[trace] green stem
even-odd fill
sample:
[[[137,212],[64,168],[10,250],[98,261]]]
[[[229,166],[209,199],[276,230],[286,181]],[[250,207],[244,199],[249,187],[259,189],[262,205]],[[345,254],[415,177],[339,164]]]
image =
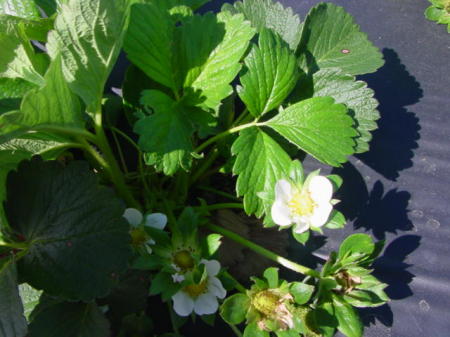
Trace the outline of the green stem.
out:
[[[223,274],[227,277],[231,279],[234,283],[234,287],[240,292],[244,293],[244,295],[247,291],[247,289],[238,281],[227,271],[223,271]]]
[[[255,126],[264,125],[264,123],[250,122],[252,123],[243,124],[220,133],[210,138],[200,145],[193,151],[197,153],[198,153],[213,143],[224,137],[240,131],[247,128]]]
[[[170,314],[171,323],[172,325],[173,331],[176,335],[180,335],[180,332],[176,324],[175,323],[175,319],[174,315],[175,315],[172,307],[170,303],[171,302],[167,302]]]
[[[241,199],[231,194],[221,191],[205,186],[196,186],[196,188],[207,191],[213,193],[218,194],[216,195],[222,196],[226,198],[240,202],[242,201]]]
[[[235,233],[225,229],[219,226],[211,224],[206,224],[205,226],[212,231],[219,233],[240,244],[271,260],[272,260],[287,268],[302,274],[317,278],[320,278],[320,273],[314,270],[302,265],[296,263],[278,255],[278,254],[272,252],[246,239]]]
[[[68,136],[75,138],[82,138],[87,140],[93,143],[96,143],[97,139],[94,134],[88,131],[83,129],[65,126],[45,125],[41,125],[35,128],[36,131],[47,132],[63,135]]]
[[[102,123],[102,113],[101,106],[99,106],[95,113],[95,119],[94,117],[97,143],[100,149],[103,153],[106,160],[104,160],[105,163],[104,168],[110,176],[111,180],[116,187],[119,193],[123,198],[126,202],[128,206],[140,209],[140,205],[133,196],[127,186],[124,179],[123,175],[113,154],[104,131]]]
[[[214,204],[210,205],[195,207],[196,208],[210,211],[224,209],[244,209],[244,205],[241,203],[217,203],[219,204]]]
[[[122,149],[120,145],[120,143],[116,133],[113,129],[112,131],[112,135],[117,149],[122,167],[125,174],[128,174],[128,170],[124,157]]]
[[[235,121],[233,124],[234,125],[239,125],[249,113],[247,108],[246,108]]]
[[[14,249],[18,249],[23,250],[28,248],[30,246],[26,243],[10,242],[6,242],[0,239],[0,246],[6,247]]]
[[[219,154],[218,150],[214,148],[207,156],[202,164],[195,173],[191,177],[189,185],[191,185],[199,179],[203,174],[212,164],[217,158]]]
[[[237,337],[241,337],[243,336],[241,332],[235,325],[228,323],[227,323],[236,335]]]

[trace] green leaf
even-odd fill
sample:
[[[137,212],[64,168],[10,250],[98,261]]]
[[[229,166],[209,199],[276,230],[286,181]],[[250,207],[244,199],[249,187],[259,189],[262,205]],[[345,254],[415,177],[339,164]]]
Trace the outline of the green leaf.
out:
[[[369,255],[375,250],[375,246],[371,237],[366,234],[359,233],[357,234],[353,234],[348,237],[341,243],[338,254],[338,260],[344,260],[349,257],[353,255],[359,255],[357,256],[365,255]]]
[[[265,331],[259,329],[256,322],[254,322],[249,324],[245,327],[245,329],[243,335],[243,337],[270,337],[270,336],[269,332]]]
[[[282,41],[279,36],[264,28],[259,35],[259,46],[255,46],[250,53],[245,59],[246,68],[241,78],[242,87],[238,87],[238,94],[247,107],[250,112],[254,117],[258,117],[278,107],[289,94],[296,85],[299,75],[296,59],[294,55]]]
[[[40,17],[39,12],[33,0],[0,0],[0,14],[4,14],[18,17],[28,19],[39,19]]]
[[[324,302],[319,305],[309,316],[309,317],[314,328],[314,330],[320,330],[324,337],[331,337],[335,335],[335,331],[338,324],[337,320],[335,316],[335,312],[333,304],[330,302]]]
[[[139,147],[145,152],[147,152],[146,161],[148,165],[155,165],[158,170],[162,171],[167,175],[173,175],[180,167],[187,171],[190,167],[192,162],[191,152],[193,151],[193,146],[191,138],[194,129],[188,116],[187,116],[181,103],[173,101],[171,98],[155,90],[147,91],[142,100],[145,103],[150,103],[155,112],[151,116],[146,116],[137,121],[134,127],[134,131],[140,135],[139,140]]]
[[[37,54],[35,53],[31,44],[24,35],[23,29],[10,20],[7,16],[0,16],[0,44],[2,47],[2,51],[0,54],[0,77],[13,78],[21,78],[26,80],[39,86],[43,85],[44,81],[41,74],[43,70],[43,65],[42,60],[43,54]]]
[[[22,101],[20,111],[14,111],[0,115],[0,123],[3,127],[0,133],[0,143],[11,138],[11,135],[16,136],[32,129],[37,130],[47,127],[56,126],[63,126],[83,129],[84,123],[79,100],[69,89],[62,75],[61,67],[61,63],[58,57],[50,66],[45,76],[45,84],[41,89],[29,91]]]
[[[334,174],[332,175],[328,175],[326,176],[331,182],[333,186],[333,192],[336,192],[341,186],[343,182],[343,179],[338,175]]]
[[[338,330],[348,337],[361,337],[363,334],[363,325],[358,314],[355,309],[344,301],[337,295],[333,295],[333,304],[335,311],[335,316],[338,322]]]
[[[106,337],[110,336],[109,322],[99,308],[95,303],[75,303],[66,302],[53,305],[39,312],[33,319],[29,327],[29,337],[58,337],[62,336],[67,337]]]
[[[308,302],[312,295],[314,291],[314,286],[310,285],[300,282],[292,282],[289,289],[291,294],[293,295],[296,303],[300,305],[305,304]]]
[[[295,240],[300,243],[304,245],[304,244],[309,240],[311,232],[308,230],[302,233],[296,233],[292,228],[292,234]]]
[[[352,306],[361,308],[368,307],[377,307],[383,305],[387,301],[381,298],[374,292],[366,290],[355,289],[348,294],[343,296],[343,300],[344,300]]]
[[[240,61],[247,49],[250,41],[255,32],[251,27],[249,22],[245,21],[243,15],[232,15],[226,11],[215,16],[211,12],[203,16],[196,15],[187,19],[179,29],[181,45],[180,58],[180,63],[183,70],[184,79],[183,86],[186,90],[187,100],[200,107],[218,110],[221,101],[232,93],[231,81],[237,76],[241,67]]]
[[[24,284],[19,285],[19,292],[24,308],[24,314],[28,321],[30,321],[30,315],[31,313],[38,304],[42,291],[37,290],[32,287],[28,284],[26,283],[22,283]]]
[[[20,106],[21,98],[29,91],[36,87],[32,84],[22,79],[18,78],[13,79],[9,78],[0,78],[0,115],[7,112],[17,110],[21,107]]]
[[[259,33],[265,28],[269,28],[280,35],[286,43],[288,43],[291,49],[295,51],[299,43],[301,36],[301,30],[302,26],[299,17],[293,12],[291,8],[284,8],[280,2],[269,0],[244,0],[243,2],[239,1],[234,3],[234,11],[231,5],[224,6],[224,10],[229,10],[233,12],[239,12],[245,15],[245,18],[251,22],[253,27],[255,27]]]
[[[222,235],[214,233],[206,236],[204,240],[205,252],[205,254],[209,257],[210,257],[216,253],[221,245]]]
[[[316,97],[296,103],[281,111],[273,118],[265,123],[272,128],[296,146],[323,162],[333,166],[337,166],[346,161],[348,156],[354,153],[354,138],[357,134],[353,126],[353,120],[347,113],[346,107],[341,104],[334,104],[334,100],[329,97]]]
[[[55,23],[55,29],[48,36],[47,49],[53,60],[61,54],[64,76],[72,90],[81,97],[88,107],[99,103],[103,93],[105,83],[121,49],[128,13],[128,0],[69,0],[61,4]]]
[[[356,139],[356,153],[361,153],[369,150],[369,143],[372,138],[371,132],[377,128],[377,121],[380,116],[377,109],[378,105],[378,101],[374,98],[374,93],[372,89],[368,88],[366,83],[362,81],[356,81],[354,76],[346,74],[338,68],[327,68],[314,73],[312,77],[312,84],[307,81],[300,81],[301,85],[295,90],[301,95],[300,99],[311,97],[317,97],[330,96],[338,103],[345,104],[349,110],[350,115],[356,120],[356,128],[360,135]],[[308,93],[308,86],[312,86],[313,93]]]
[[[265,270],[263,274],[264,277],[267,281],[269,288],[276,288],[279,286],[278,269],[279,268],[271,267]]]
[[[58,6],[57,1],[59,0],[34,0],[37,6],[43,10],[47,16],[48,17],[50,17],[55,13]]]
[[[311,73],[320,69],[337,67],[342,69],[344,73],[356,75],[374,72],[383,65],[382,55],[376,47],[367,39],[367,35],[359,30],[359,26],[354,23],[353,17],[342,8],[331,3],[321,3],[310,10],[304,24],[300,45],[298,50],[300,58],[300,63],[303,67],[307,67]]]
[[[150,289],[150,294],[153,295],[161,294],[163,301],[169,300],[180,288],[180,284],[176,284],[174,283],[170,274],[163,271],[160,272],[152,279]]]
[[[333,229],[337,229],[344,228],[346,223],[346,220],[343,214],[340,212],[336,210],[333,210],[326,225],[324,225],[328,228]]]
[[[259,128],[251,128],[241,131],[239,136],[233,144],[231,151],[237,157],[233,167],[233,173],[238,175],[236,186],[236,191],[238,196],[244,196],[244,207],[247,214],[254,214],[260,218],[264,213],[270,217],[270,209],[275,197],[275,185],[277,181],[288,175],[291,159],[281,147],[278,143],[273,140],[269,135]],[[266,199],[259,198],[258,193],[266,192]]]
[[[154,80],[170,88],[176,92],[179,86],[178,71],[174,62],[174,36],[175,24],[171,18],[167,9],[160,5],[155,1],[151,1],[144,4],[134,4],[131,9],[130,21],[124,43],[124,48],[130,61],[141,69],[148,76]]]
[[[248,296],[242,293],[238,293],[231,296],[226,299],[223,303],[220,308],[220,315],[227,323],[232,324],[239,324],[244,321],[248,310],[250,305],[250,300]]]
[[[118,276],[127,266],[131,251],[129,244],[131,240],[128,233],[129,226],[122,216],[125,208],[123,202],[115,196],[111,190],[99,186],[96,175],[88,169],[87,162],[71,162],[66,168],[54,161],[43,162],[35,159],[20,163],[17,171],[9,173],[7,183],[7,200],[5,204],[5,211],[12,230],[24,237],[29,247],[27,254],[19,261],[20,276],[34,288],[45,290],[48,294],[74,300],[88,301],[108,294]]]
[[[7,260],[0,261],[1,265],[0,270],[0,329],[2,337],[24,337],[27,333],[27,323],[23,313],[23,306],[19,295],[16,266],[12,259],[8,258]]]

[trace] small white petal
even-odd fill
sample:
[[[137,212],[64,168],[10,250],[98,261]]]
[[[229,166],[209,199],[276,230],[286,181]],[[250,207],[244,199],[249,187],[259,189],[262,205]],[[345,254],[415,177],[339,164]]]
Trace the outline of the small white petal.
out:
[[[223,286],[221,282],[218,278],[214,277],[210,277],[209,280],[208,288],[208,292],[212,293],[212,294],[221,299],[223,299],[226,295],[226,291]]]
[[[167,217],[165,214],[161,213],[153,213],[146,216],[145,226],[146,226],[162,230],[164,229],[167,223]]]
[[[290,200],[292,193],[292,189],[291,185],[287,180],[283,179],[282,179],[278,181],[277,182],[275,186],[275,199],[276,201],[280,200],[287,202]]]
[[[310,225],[316,227],[321,227],[326,224],[333,207],[330,203],[324,203],[315,208],[313,213],[311,217],[310,218]]]
[[[304,222],[297,222],[294,228],[294,232],[297,234],[300,234],[308,230],[309,228],[309,224]]]
[[[143,217],[142,213],[138,210],[133,208],[127,208],[124,213],[123,216],[131,225],[136,227],[142,223]]]
[[[312,200],[318,204],[331,201],[333,190],[333,186],[329,179],[323,176],[314,176],[309,183],[308,190],[310,193]]]
[[[150,239],[146,241],[146,244],[149,245],[154,245],[156,242],[152,239]]]
[[[291,217],[291,213],[290,209],[286,203],[282,201],[276,200],[272,206],[271,211],[271,215],[274,222],[278,225],[282,227],[290,226],[289,225],[293,222]]]
[[[148,245],[146,243],[145,248],[148,254],[152,254],[152,248]]]
[[[172,280],[173,278],[174,283],[180,283],[184,281],[185,279],[185,277],[183,275],[176,273],[172,275]]]
[[[195,301],[194,308],[195,313],[199,315],[205,315],[212,314],[216,312],[218,308],[218,303],[217,298],[213,295],[208,293],[200,295]]]
[[[209,277],[211,277],[216,276],[219,272],[221,268],[220,264],[218,261],[214,260],[208,260],[202,259],[200,262],[204,264],[205,266],[206,271]]]
[[[194,300],[187,294],[182,291],[178,291],[172,298],[174,311],[180,316],[188,316],[194,309]]]

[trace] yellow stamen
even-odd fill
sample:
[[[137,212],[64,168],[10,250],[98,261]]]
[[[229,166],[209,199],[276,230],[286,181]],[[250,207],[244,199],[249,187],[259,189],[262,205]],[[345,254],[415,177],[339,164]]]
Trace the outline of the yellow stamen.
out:
[[[140,228],[135,228],[130,231],[130,235],[132,239],[132,244],[138,246],[143,244],[148,240],[148,236],[144,229]]]
[[[184,293],[185,292],[191,297],[195,298],[199,296],[207,291],[207,279],[202,282],[198,284],[195,284],[189,285],[183,288]]]
[[[292,213],[299,216],[307,216],[312,214],[316,205],[314,201],[312,199],[309,192],[303,191],[299,192],[295,192],[290,200],[289,199],[288,205],[291,210]]]
[[[182,250],[174,254],[173,259],[175,265],[179,267],[182,271],[186,271],[192,269],[194,266],[195,262],[190,253],[186,250]]]

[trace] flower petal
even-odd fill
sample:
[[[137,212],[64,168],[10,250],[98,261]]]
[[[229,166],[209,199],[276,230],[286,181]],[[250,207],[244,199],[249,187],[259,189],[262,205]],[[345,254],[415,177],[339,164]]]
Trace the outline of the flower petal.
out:
[[[153,213],[146,216],[145,226],[146,226],[162,230],[164,229],[167,223],[167,217],[165,214],[161,213]]]
[[[275,186],[275,200],[277,201],[281,200],[287,202],[288,202],[291,197],[292,193],[292,189],[291,185],[287,180],[283,179],[279,180],[278,180]]]
[[[203,260],[199,261],[205,265],[205,268],[209,277],[212,277],[218,274],[221,268],[220,264],[218,261],[214,260],[209,260],[201,259]]]
[[[333,192],[333,186],[329,179],[323,176],[314,176],[309,183],[308,190],[310,194],[313,201],[319,204],[327,202],[327,204],[331,200]]]
[[[300,234],[308,230],[309,228],[309,224],[305,222],[297,222],[295,226],[294,227],[294,231],[296,234]]]
[[[216,312],[218,308],[218,303],[217,298],[213,295],[209,293],[208,293],[200,295],[195,301],[194,308],[195,313],[199,315],[205,315],[212,314]]]
[[[208,288],[208,292],[212,293],[212,294],[221,299],[223,299],[226,295],[226,291],[223,286],[221,282],[218,278],[214,277],[210,277],[209,280]]]
[[[280,200],[276,200],[272,206],[271,211],[271,215],[274,222],[278,225],[282,227],[290,226],[289,225],[293,222],[291,218],[290,209],[286,203]]]
[[[310,218],[310,225],[316,227],[321,227],[326,224],[326,223],[333,208],[331,204],[329,203],[324,203],[315,208],[313,213],[311,217]]]
[[[127,208],[124,212],[123,216],[129,223],[131,225],[135,227],[139,226],[141,223],[143,219],[143,217],[142,213],[138,210],[134,208]]]
[[[194,301],[189,295],[182,291],[178,291],[173,297],[172,295],[173,305],[174,311],[180,316],[188,316],[194,309]]]

